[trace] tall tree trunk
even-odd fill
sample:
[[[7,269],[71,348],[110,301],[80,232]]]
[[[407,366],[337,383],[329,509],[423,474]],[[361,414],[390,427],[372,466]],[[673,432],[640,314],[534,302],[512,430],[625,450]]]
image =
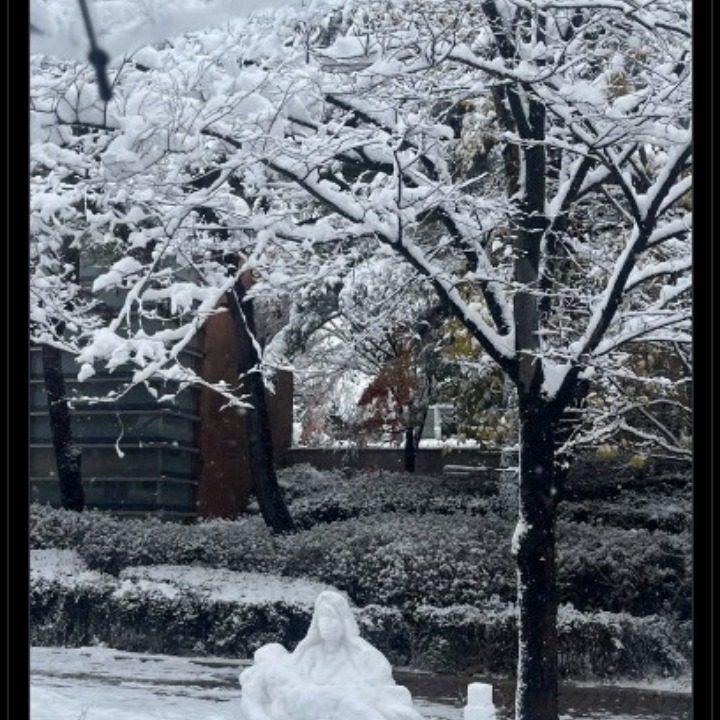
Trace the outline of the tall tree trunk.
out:
[[[554,412],[542,398],[543,371],[540,337],[542,313],[537,286],[540,276],[540,258],[542,242],[548,222],[545,212],[546,190],[545,107],[535,99],[529,98],[526,111],[517,101],[513,110],[520,134],[529,143],[521,149],[524,166],[518,210],[518,229],[514,244],[515,253],[514,278],[521,285],[514,297],[515,344],[518,360],[516,381],[520,419],[519,476],[519,517],[513,545],[517,554],[518,622],[519,642],[516,699],[516,720],[558,720],[557,596],[556,583],[555,520],[556,495],[554,457]],[[539,18],[536,26],[538,42],[543,39],[544,20]]]
[[[429,410],[429,404],[428,400],[429,392],[429,385],[430,379],[420,400],[415,405],[411,404],[408,413],[408,421],[405,429],[404,442],[404,467],[406,472],[415,473],[416,469],[416,460],[419,447]]]
[[[519,518],[513,544],[517,557],[519,653],[516,698],[516,720],[558,720],[558,666],[555,509],[556,505],[556,491],[554,473],[554,424],[550,421],[546,405],[538,401],[525,400],[520,403],[520,439]]]
[[[244,377],[244,389],[253,408],[246,411],[246,428],[248,444],[248,459],[253,488],[263,517],[267,525],[276,533],[293,532],[295,528],[279,487],[275,468],[270,419],[262,374],[259,370],[260,357],[257,346],[254,318],[251,302],[244,302],[245,289],[240,279],[229,296],[229,305],[233,320],[238,348],[238,374]]]
[[[415,433],[412,426],[405,427],[404,452],[404,468],[407,473],[415,473],[417,448],[415,441]]]
[[[81,512],[84,508],[84,495],[81,472],[81,451],[74,445],[72,433],[70,411],[67,400],[65,381],[62,371],[62,355],[60,350],[47,344],[41,344],[41,353],[45,388],[47,397],[50,427],[59,481],[61,502],[62,508]]]

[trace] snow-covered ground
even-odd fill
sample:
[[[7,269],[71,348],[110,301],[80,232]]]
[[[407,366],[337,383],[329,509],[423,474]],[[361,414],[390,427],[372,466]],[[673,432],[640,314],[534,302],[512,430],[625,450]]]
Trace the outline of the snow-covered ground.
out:
[[[225,658],[201,657],[182,657],[126,652],[103,647],[67,648],[35,648],[31,649],[31,720],[187,720],[192,717],[207,720],[243,720],[240,710],[240,690],[237,676],[248,661]],[[686,720],[690,717],[688,703],[676,695],[667,695],[665,701],[656,699],[654,711],[636,703],[633,711],[624,712],[601,707],[596,710],[570,709],[579,705],[575,700],[561,716],[561,720]],[[424,698],[415,690],[415,705],[426,720],[461,720],[462,713],[461,700]],[[422,684],[422,678],[415,678],[414,685]],[[501,712],[498,720],[508,717]]]
[[[35,648],[31,649],[31,720],[187,720],[192,717],[207,720],[241,720],[238,674],[248,661],[205,657],[178,657],[125,652],[102,647],[70,648]],[[462,716],[462,708],[416,699],[415,705],[425,718],[436,720],[459,720]]]

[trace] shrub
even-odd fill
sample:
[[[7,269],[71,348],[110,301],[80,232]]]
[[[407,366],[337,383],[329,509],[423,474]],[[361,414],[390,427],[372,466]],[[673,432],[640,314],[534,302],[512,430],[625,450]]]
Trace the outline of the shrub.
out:
[[[271,572],[277,568],[276,541],[260,518],[248,518],[232,522],[215,521],[188,526],[154,519],[138,520],[123,520],[105,517],[101,522],[89,526],[81,543],[77,545],[78,551],[89,567],[116,575],[122,568],[135,565],[170,564],[201,564],[213,567],[223,567],[239,571],[248,570]]]
[[[562,674],[594,678],[609,676],[619,676],[636,679],[651,676],[676,676],[689,672],[691,622],[678,622],[655,615],[636,617],[627,613],[612,613],[608,612],[580,613],[570,604],[560,608],[558,621],[559,645],[559,663]]]
[[[125,570],[118,578],[87,571],[64,555],[31,576],[31,639],[34,644],[81,646],[101,642],[122,650],[180,654],[250,657],[260,645],[276,641],[292,649],[308,630],[316,588],[303,582],[288,591],[282,582],[273,589],[247,575],[204,570],[190,574],[175,565]],[[480,605],[418,606],[403,611],[374,604],[355,610],[361,632],[394,663],[441,671],[513,674],[517,650],[516,612],[513,605],[492,597]],[[582,613],[567,605],[559,613],[560,672],[574,678],[642,677],[648,675],[673,675],[687,672],[690,649],[690,624],[656,616],[639,618],[623,613]]]
[[[464,487],[453,486],[442,478],[386,472],[360,473],[347,477],[338,473],[329,474],[321,479],[301,465],[298,475],[294,466],[280,472],[283,486],[288,489],[289,508],[297,527],[306,529],[314,525],[376,514],[391,513],[425,514],[429,513],[442,514],[465,513],[475,515],[483,515],[493,507],[494,499],[478,495],[471,485]],[[301,491],[301,481],[309,480],[308,487]]]
[[[604,527],[600,533],[595,526],[583,523],[562,523],[560,530],[560,539],[558,556],[560,601],[570,603],[582,610],[601,609],[613,612],[629,612],[636,615],[664,614],[671,613],[682,619],[690,618],[691,604],[690,590],[691,564],[690,543],[687,535],[674,535],[658,531]]]
[[[51,548],[64,549],[78,547],[82,542],[88,528],[93,525],[101,523],[107,516],[99,512],[91,511],[80,513],[72,511],[54,508],[48,505],[35,504],[30,505],[29,520],[29,539],[30,549],[47,549]]]
[[[384,514],[318,526],[281,541],[286,564],[281,570],[286,574],[311,576],[343,589],[360,605],[374,603],[399,607],[409,607],[422,603],[444,605],[456,602],[473,602],[499,593],[505,596],[514,592],[514,572],[509,551],[510,529],[498,518],[490,515],[482,519],[463,515],[445,516]]]
[[[652,457],[641,466],[635,468],[632,453],[625,452],[607,457],[584,454],[575,459],[570,467],[566,484],[563,494],[564,499],[573,501],[604,500],[624,494],[628,489],[646,488],[650,493],[664,492],[686,492],[691,482],[691,473],[688,461],[656,458]]]
[[[559,665],[561,676],[590,679],[620,677],[637,679],[650,676],[677,676],[688,672],[690,651],[690,622],[680,623],[656,615],[638,618],[625,613],[580,613],[571,606],[561,606],[558,619]],[[517,651],[516,609],[510,604],[492,603],[483,607],[457,605],[447,608],[419,607],[411,617],[412,665],[439,671],[515,674]]]
[[[511,605],[494,600],[482,608],[466,605],[456,605],[445,608],[421,605],[414,614],[411,621],[413,642],[412,653],[412,664],[417,667],[446,672],[488,672],[512,675],[515,671],[517,660],[517,631],[515,608]]]
[[[503,602],[515,601],[515,565],[509,549],[514,520],[495,511],[495,498],[476,498],[461,488],[452,492],[440,479],[425,480],[401,474],[377,473],[348,478],[338,473],[321,473],[305,466],[282,471],[282,482],[290,488],[292,513],[303,519],[303,529],[291,536],[273,536],[257,515],[235,520],[215,520],[186,525],[152,519],[123,520],[98,512],[76,513],[32,505],[30,547],[76,548],[91,568],[115,574],[132,565],[185,564],[314,578],[343,589],[359,605],[375,604],[408,610],[423,604],[441,607],[465,603],[480,607],[495,595]],[[618,499],[560,505],[562,515],[558,527],[559,599],[585,611],[605,610],[643,615],[670,613],[681,619],[689,618],[691,562],[688,530],[677,533],[628,527],[631,518],[666,518],[666,525],[690,503],[687,491],[648,500],[636,491],[624,491]],[[573,522],[584,508],[592,522]],[[350,517],[322,523],[340,512]],[[301,495],[302,482],[308,482],[307,495]],[[392,506],[393,512],[379,512]]]
[[[691,521],[689,498],[661,494],[648,498],[646,494],[640,493],[622,492],[615,500],[596,500],[592,502],[565,502],[560,505],[560,517],[570,521],[580,523],[588,523],[598,526],[610,525],[629,530],[635,529],[656,530],[676,534],[689,532]]]

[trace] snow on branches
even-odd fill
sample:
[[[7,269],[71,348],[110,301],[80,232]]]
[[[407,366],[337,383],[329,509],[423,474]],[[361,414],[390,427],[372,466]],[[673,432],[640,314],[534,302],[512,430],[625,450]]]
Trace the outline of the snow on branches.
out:
[[[683,0],[662,0],[646,11],[625,0],[574,2],[487,1],[471,7],[461,2],[379,2],[311,5],[231,20],[215,28],[188,33],[127,55],[113,66],[115,97],[107,106],[97,100],[87,67],[39,56],[33,58],[33,209],[38,267],[48,264],[65,236],[80,253],[109,249],[108,270],[88,293],[95,299],[112,288],[122,299],[103,326],[128,343],[127,357],[137,364],[136,382],[176,371],[181,351],[243,271],[252,270],[258,281],[251,294],[292,299],[296,311],[323,286],[336,294],[363,264],[400,262],[524,392],[539,392],[548,405],[567,406],[579,381],[597,367],[621,368],[628,345],[649,340],[685,344],[689,341],[691,269],[689,11]],[[81,331],[73,341],[87,364],[113,361],[99,335]],[[167,305],[178,327],[153,327]],[[38,317],[50,299],[35,282],[44,299],[33,306]]]

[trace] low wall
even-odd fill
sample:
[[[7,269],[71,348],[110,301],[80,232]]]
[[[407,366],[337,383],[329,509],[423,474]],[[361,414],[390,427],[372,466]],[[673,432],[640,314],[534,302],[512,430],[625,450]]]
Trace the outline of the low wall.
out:
[[[302,448],[297,447],[288,449],[283,459],[283,466],[307,463],[318,469],[327,470],[347,467],[355,469],[402,471],[404,466],[404,452],[402,448],[341,448],[337,449],[317,448]],[[500,466],[500,452],[488,450],[449,448],[423,448],[418,451],[416,458],[416,470],[417,474],[442,475],[445,466],[466,466],[488,471],[493,474]]]

